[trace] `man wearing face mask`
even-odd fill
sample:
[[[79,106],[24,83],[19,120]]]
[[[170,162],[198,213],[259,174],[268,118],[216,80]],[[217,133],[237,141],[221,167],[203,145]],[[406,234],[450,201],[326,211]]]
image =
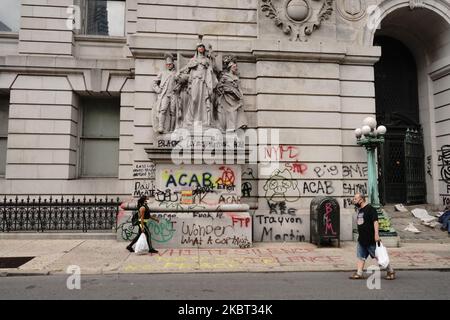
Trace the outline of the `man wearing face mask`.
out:
[[[357,256],[358,260],[357,265],[357,271],[349,279],[364,279],[363,272],[365,261],[369,255],[373,258],[375,258],[376,242],[380,241],[379,233],[378,216],[376,209],[366,202],[365,197],[358,192],[353,198],[353,202],[357,209],[357,223],[359,238],[358,236],[357,249]],[[395,280],[395,273],[390,264],[386,267],[387,273],[386,280]]]

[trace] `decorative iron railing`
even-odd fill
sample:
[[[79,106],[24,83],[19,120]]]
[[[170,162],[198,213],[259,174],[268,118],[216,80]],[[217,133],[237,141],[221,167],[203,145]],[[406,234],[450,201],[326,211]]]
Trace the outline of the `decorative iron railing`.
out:
[[[114,230],[117,226],[117,216],[120,203],[118,198],[114,199],[107,196],[103,199],[96,196],[89,198],[85,196],[71,197],[64,198],[64,196],[52,197],[44,198],[40,196],[33,198],[15,196],[17,197],[0,196],[0,232],[21,231],[34,231],[38,232],[51,231],[74,231],[79,230],[85,232],[89,230]]]

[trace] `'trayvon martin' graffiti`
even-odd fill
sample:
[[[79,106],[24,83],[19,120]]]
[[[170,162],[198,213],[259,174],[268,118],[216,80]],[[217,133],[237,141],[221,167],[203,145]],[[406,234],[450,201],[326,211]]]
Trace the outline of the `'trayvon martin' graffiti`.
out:
[[[272,305],[222,305],[221,310],[217,309],[213,310],[213,307],[189,306],[187,303],[184,307],[179,307],[178,314],[181,315],[203,315],[207,318],[210,316],[212,312],[220,313],[224,315],[234,315],[232,314],[241,315],[255,315],[259,314],[264,315],[272,315]]]

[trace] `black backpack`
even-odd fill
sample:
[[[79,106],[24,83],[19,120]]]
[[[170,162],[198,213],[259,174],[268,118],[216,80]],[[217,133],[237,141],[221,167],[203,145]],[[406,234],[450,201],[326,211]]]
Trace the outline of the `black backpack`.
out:
[[[133,213],[132,217],[131,222],[133,226],[135,226],[139,225],[140,221],[139,220],[139,210],[137,210]]]

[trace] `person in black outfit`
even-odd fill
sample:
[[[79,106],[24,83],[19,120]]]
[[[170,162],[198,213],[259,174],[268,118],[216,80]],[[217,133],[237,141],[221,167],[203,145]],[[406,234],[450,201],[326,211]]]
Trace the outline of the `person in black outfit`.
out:
[[[366,202],[365,198],[362,194],[358,193],[353,197],[353,202],[358,209],[357,216],[357,223],[359,238],[358,236],[357,249],[357,256],[358,260],[357,265],[357,271],[349,279],[364,279],[363,274],[363,270],[365,262],[369,255],[373,258],[375,258],[376,242],[380,241],[379,233],[378,214],[375,208]],[[386,267],[387,273],[386,280],[395,280],[395,273],[390,264]]]
[[[152,247],[151,239],[151,235],[147,225],[147,220],[151,219],[159,223],[159,219],[151,216],[150,211],[146,203],[148,197],[144,195],[140,197],[137,203],[137,209],[139,212],[139,222],[140,220],[139,230],[137,235],[127,247],[130,252],[134,252],[133,246],[138,240],[142,232],[144,232],[146,236],[149,249],[149,253],[157,253],[159,252]]]

